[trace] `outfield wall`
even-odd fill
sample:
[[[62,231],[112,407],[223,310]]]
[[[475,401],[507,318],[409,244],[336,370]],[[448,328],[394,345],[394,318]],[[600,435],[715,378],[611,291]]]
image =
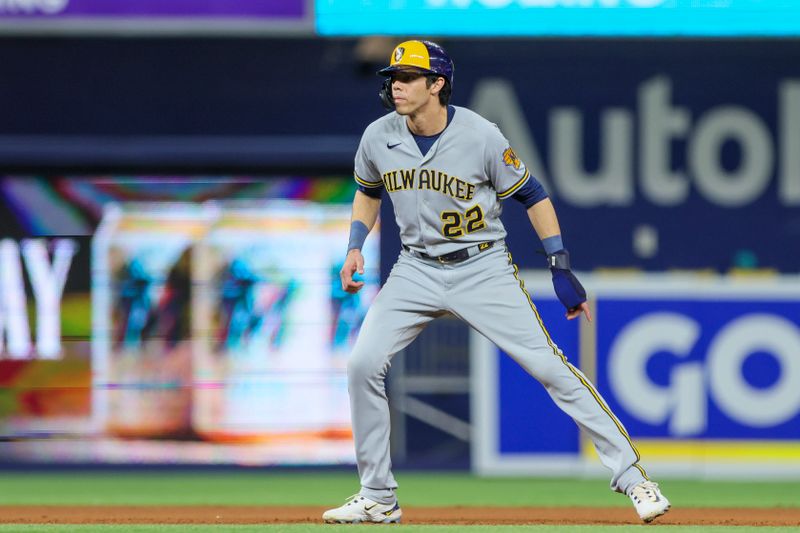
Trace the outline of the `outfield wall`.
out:
[[[200,205],[209,200],[287,200],[339,205],[345,213],[353,196],[352,161],[364,125],[382,116],[375,71],[385,64],[395,41],[391,39],[154,37],[8,36],[0,37],[0,99],[7,104],[0,126],[0,340],[0,461],[229,464],[327,464],[353,461],[352,445],[340,422],[332,427],[330,453],[275,440],[275,456],[230,441],[211,448],[185,423],[194,408],[186,403],[186,368],[166,368],[151,381],[125,375],[107,381],[91,356],[102,335],[93,335],[93,248],[106,205],[136,202],[180,202]],[[549,191],[575,268],[582,272],[624,269],[632,274],[623,283],[675,269],[721,273],[744,270],[794,275],[800,271],[800,149],[800,39],[466,39],[454,37],[442,41],[457,64],[453,104],[473,108],[498,124],[517,153]],[[768,454],[794,456],[774,443],[794,439],[789,421],[782,431],[736,422],[746,416],[725,402],[726,387],[714,387],[704,350],[750,302],[713,321],[693,309],[714,304],[702,301],[690,310],[665,306],[664,312],[703,321],[676,320],[677,336],[701,330],[696,345],[658,352],[645,363],[659,401],[659,412],[637,410],[626,396],[609,396],[647,453],[698,457],[697,439],[733,441],[732,459],[744,457],[738,445],[769,432]],[[457,324],[433,343],[411,345],[420,366],[446,352],[446,364],[429,366],[445,380],[433,387],[427,374],[406,388],[405,431],[393,435],[410,443],[396,465],[461,467],[469,463],[467,332]],[[258,289],[269,325],[268,347],[281,339],[282,326],[305,327],[302,320],[313,317],[326,339],[351,342],[355,330],[330,324],[357,323],[364,306],[337,306],[331,262],[346,240],[345,214],[328,254],[289,233],[275,238],[292,245],[276,283]],[[121,398],[168,386],[176,389],[184,440],[119,438],[110,443],[99,429],[108,421],[94,397]],[[544,298],[540,306],[566,354],[581,359],[584,341],[596,337],[598,359],[610,315],[620,328],[646,310],[628,303],[600,302],[595,337],[570,331],[578,325],[561,321],[559,305]],[[545,268],[524,207],[509,200],[503,214],[509,247],[519,268]],[[552,419],[546,433],[503,434],[503,449],[513,458],[527,453],[528,442],[541,442],[550,464],[568,442],[567,460],[584,452],[576,433],[563,440],[555,429],[572,421]],[[373,287],[385,280],[401,248],[390,201],[385,200],[373,269]],[[249,433],[266,419],[246,410],[254,384],[243,379],[236,395],[227,395],[241,415],[234,436]],[[173,318],[168,289],[186,287],[185,263],[173,270],[182,284],[154,283],[150,310]],[[767,374],[750,383],[754,390],[769,389],[782,369],[772,356],[745,357],[742,368],[765,366]],[[300,278],[320,281],[300,298],[289,282],[302,264],[313,264],[318,272]],[[186,331],[191,318],[179,312],[180,322],[165,320],[148,331]],[[524,380],[502,389],[505,398],[537,388]],[[689,441],[683,449],[657,447],[676,432]],[[760,411],[773,426],[776,407],[793,405],[782,400]],[[293,351],[310,364],[324,350]],[[616,393],[618,388],[598,375],[598,388]],[[219,380],[199,380],[208,392],[222,386]],[[338,397],[335,418],[342,422],[341,393]],[[292,411],[273,403],[271,415]],[[125,393],[101,389],[118,385],[130,388]],[[434,323],[423,335],[444,333]],[[451,421],[451,432],[443,431],[439,420]],[[547,281],[533,301],[551,290]],[[381,53],[364,54],[366,42]],[[718,445],[713,458],[729,453]],[[138,424],[127,419],[117,429]]]

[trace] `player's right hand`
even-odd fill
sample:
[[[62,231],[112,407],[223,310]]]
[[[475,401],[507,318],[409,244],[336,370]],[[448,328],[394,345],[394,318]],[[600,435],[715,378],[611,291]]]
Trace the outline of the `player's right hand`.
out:
[[[340,277],[342,285],[342,289],[347,292],[353,294],[357,293],[364,285],[364,281],[357,281],[353,279],[355,274],[363,275],[364,271],[364,259],[359,249],[351,249],[348,253],[340,273]]]

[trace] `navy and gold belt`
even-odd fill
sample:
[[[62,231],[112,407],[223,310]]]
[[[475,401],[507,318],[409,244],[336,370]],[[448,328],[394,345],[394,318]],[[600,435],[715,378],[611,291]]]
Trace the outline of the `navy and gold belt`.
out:
[[[487,241],[449,253],[438,256],[432,256],[422,252],[418,252],[403,244],[403,249],[415,256],[423,259],[435,261],[441,263],[456,263],[461,262],[482,252],[491,248],[496,243],[493,241]]]

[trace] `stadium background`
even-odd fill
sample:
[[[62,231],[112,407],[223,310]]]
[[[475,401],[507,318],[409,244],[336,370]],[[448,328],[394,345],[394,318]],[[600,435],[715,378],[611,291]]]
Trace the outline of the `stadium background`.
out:
[[[1,102],[0,155],[3,348],[0,364],[0,421],[3,468],[18,487],[38,471],[42,482],[2,504],[86,504],[95,496],[42,498],[42,486],[85,469],[102,471],[86,485],[104,487],[104,473],[153,467],[165,479],[186,475],[185,469],[232,469],[231,484],[264,482],[265,499],[230,501],[216,494],[211,503],[287,505],[271,496],[286,479],[313,475],[309,468],[333,469],[337,493],[293,504],[334,505],[355,480],[343,395],[343,360],[368,300],[344,302],[331,286],[337,250],[344,248],[353,156],[363,126],[381,115],[376,72],[398,40],[419,35],[400,13],[390,26],[377,6],[371,31],[341,25],[351,4],[330,2],[242,2],[225,9],[202,3],[192,12],[130,1],[120,14],[88,1],[64,2],[58,13],[0,3]],[[643,450],[654,477],[673,481],[682,505],[742,506],[742,493],[762,490],[765,499],[751,505],[795,507],[800,480],[800,321],[797,273],[800,268],[800,41],[783,26],[798,17],[791,5],[776,3],[784,22],[726,31],[687,18],[686,34],[654,25],[595,25],[598,31],[504,27],[496,17],[477,28],[458,16],[436,36],[456,61],[454,104],[471,107],[497,123],[554,198],[568,247],[596,306],[597,326],[588,329],[564,322],[542,270],[538,244],[521,207],[508,202],[504,215],[511,249],[558,344],[588,372]],[[579,486],[602,487],[602,471],[572,423],[554,409],[540,387],[456,321],[441,320],[398,357],[390,378],[394,463],[416,489],[443,469],[454,471],[458,483],[472,483],[473,475],[577,476]],[[254,272],[256,340],[249,364],[217,364],[236,351],[231,336],[222,350],[218,323],[229,319],[221,275],[201,269],[243,251]],[[121,273],[138,253],[150,274],[148,318],[137,341],[117,311],[126,301]],[[384,203],[370,280],[374,292],[400,249],[389,201]],[[513,505],[548,505],[550,485],[530,479],[530,497]],[[652,394],[658,407],[639,409],[627,389]],[[226,227],[251,231],[238,245],[225,249]],[[639,348],[639,360],[621,358],[622,341]],[[514,480],[488,480],[511,485],[503,495],[525,492]],[[697,496],[705,491],[735,493],[709,501]],[[461,14],[486,15],[475,2]],[[732,478],[762,485],[711,481]],[[308,417],[285,417],[303,407]],[[258,359],[258,348],[275,357]]]

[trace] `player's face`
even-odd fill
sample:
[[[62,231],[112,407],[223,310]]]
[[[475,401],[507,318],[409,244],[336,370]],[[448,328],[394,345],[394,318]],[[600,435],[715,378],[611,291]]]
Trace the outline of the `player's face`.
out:
[[[425,106],[429,105],[433,99],[438,103],[438,96],[432,93],[434,86],[428,88],[427,79],[424,75],[417,72],[397,72],[392,77],[392,94],[395,104],[396,111],[402,115],[410,115],[415,113]]]

